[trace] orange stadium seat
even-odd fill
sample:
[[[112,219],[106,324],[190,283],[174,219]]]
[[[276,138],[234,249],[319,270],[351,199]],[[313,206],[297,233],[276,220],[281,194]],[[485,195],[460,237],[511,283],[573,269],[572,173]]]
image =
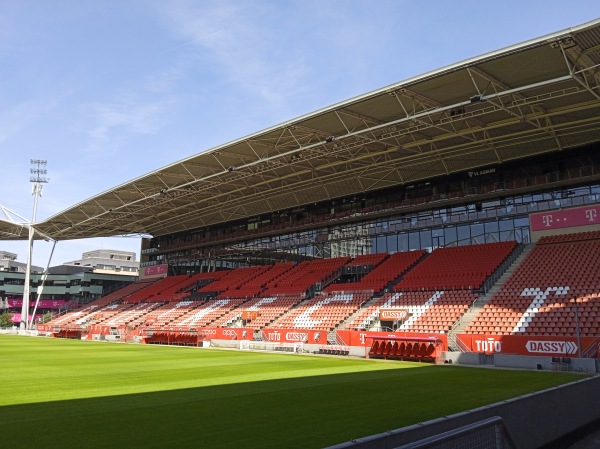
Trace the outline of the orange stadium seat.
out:
[[[471,323],[466,331],[473,332],[481,326],[487,326],[489,330],[493,317],[500,316],[505,323],[512,326],[493,326],[493,333],[506,334],[513,333],[514,327],[514,334],[576,336],[575,310],[578,311],[580,323],[585,323],[587,319],[600,321],[597,308],[598,300],[586,295],[600,292],[596,267],[600,266],[600,232],[576,233],[541,238],[520,265],[484,307],[482,311]],[[581,326],[580,336],[597,336],[590,327]],[[495,311],[500,307],[505,307],[506,311]]]

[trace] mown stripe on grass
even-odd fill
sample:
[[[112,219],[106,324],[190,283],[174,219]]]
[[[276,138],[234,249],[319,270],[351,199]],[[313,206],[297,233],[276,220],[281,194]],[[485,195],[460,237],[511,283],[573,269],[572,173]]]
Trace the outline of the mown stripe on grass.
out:
[[[564,383],[580,377],[574,374],[533,371],[516,371],[369,361],[354,359],[100,343],[0,336],[0,358],[7,363],[0,370],[0,420],[11,447],[63,448],[75,445],[89,448],[229,448],[250,447],[273,448],[302,448],[321,447],[473,408]]]

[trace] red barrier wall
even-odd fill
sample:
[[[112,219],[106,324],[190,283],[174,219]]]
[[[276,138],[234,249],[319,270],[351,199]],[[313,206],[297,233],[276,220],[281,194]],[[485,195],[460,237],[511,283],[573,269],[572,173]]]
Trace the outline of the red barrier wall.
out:
[[[290,343],[297,342],[303,342],[309,344],[327,344],[327,332],[322,330],[302,329],[298,329],[294,328],[290,329],[284,328],[267,328],[263,330],[263,338],[265,341]]]
[[[473,352],[491,354],[511,354],[533,356],[579,357],[578,341],[576,337],[541,336],[505,335],[484,335],[458,334],[457,339],[463,348]],[[596,339],[588,337],[581,337],[581,345],[585,354],[589,350],[593,352],[592,356],[598,357],[599,347],[592,351],[591,347],[598,344]]]
[[[200,341],[205,340],[205,341],[213,339],[232,340],[253,340],[253,330],[249,328],[199,328],[198,331],[198,337]]]
[[[443,344],[443,351],[447,350],[448,346],[447,338],[447,334],[434,334],[436,333],[428,334],[420,333],[398,332],[377,332],[363,331],[339,330],[336,333],[338,341],[342,344],[349,346],[370,346],[373,340],[367,340],[365,336],[374,337],[380,336],[381,338],[390,337],[435,337],[441,340]]]

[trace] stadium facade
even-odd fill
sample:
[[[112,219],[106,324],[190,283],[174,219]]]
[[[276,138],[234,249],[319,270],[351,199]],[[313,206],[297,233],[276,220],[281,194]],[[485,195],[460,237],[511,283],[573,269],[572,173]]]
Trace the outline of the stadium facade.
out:
[[[505,241],[514,241],[525,244],[533,242],[537,236],[531,232],[529,215],[542,211],[554,211],[579,206],[600,204],[600,153],[596,144],[568,152],[529,158],[514,163],[492,165],[480,170],[475,170],[359,196],[352,196],[277,212],[264,216],[188,232],[171,234],[145,240],[142,252],[142,268],[166,262],[178,273],[193,272],[253,265],[266,261],[270,263],[280,260],[301,260],[307,258],[338,257],[414,250]],[[558,228],[554,233],[567,232]]]
[[[372,348],[368,355],[418,358],[441,345],[468,352],[596,355],[599,282],[597,277],[600,218],[600,19],[451,65],[323,109],[187,158],[104,192],[33,226],[41,238],[58,240],[130,234],[142,235],[140,283],[118,295],[107,295],[76,319],[52,323],[60,336],[115,332],[124,337],[135,335],[147,342],[196,344],[210,335],[278,341],[303,339],[314,344],[343,342]],[[25,238],[26,225],[0,221],[0,238]],[[376,328],[403,332],[403,341],[368,333]],[[383,326],[381,314],[403,315]],[[532,343],[529,335],[542,335],[544,339]]]

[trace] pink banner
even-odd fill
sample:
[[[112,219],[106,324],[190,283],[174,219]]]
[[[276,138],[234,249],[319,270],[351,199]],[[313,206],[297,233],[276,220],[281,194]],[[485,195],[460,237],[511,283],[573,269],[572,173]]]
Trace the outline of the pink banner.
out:
[[[168,265],[166,264],[162,264],[160,265],[156,265],[145,267],[144,268],[143,273],[143,277],[147,277],[158,276],[166,275],[168,271]]]
[[[15,323],[20,323],[21,319],[21,313],[14,313],[12,316],[12,322]],[[34,318],[34,323],[40,321],[43,315],[39,314],[38,314],[36,314]],[[29,322],[31,320],[31,316],[29,316],[28,319]]]
[[[530,226],[532,231],[537,231],[594,225],[600,224],[600,206],[587,206],[554,211],[543,212],[530,214]]]
[[[66,307],[66,301],[60,300],[40,300],[38,306],[39,309],[58,309]],[[6,300],[9,308],[16,307],[22,307],[22,299],[10,298]],[[36,302],[32,300],[30,303],[30,307],[34,307]]]

